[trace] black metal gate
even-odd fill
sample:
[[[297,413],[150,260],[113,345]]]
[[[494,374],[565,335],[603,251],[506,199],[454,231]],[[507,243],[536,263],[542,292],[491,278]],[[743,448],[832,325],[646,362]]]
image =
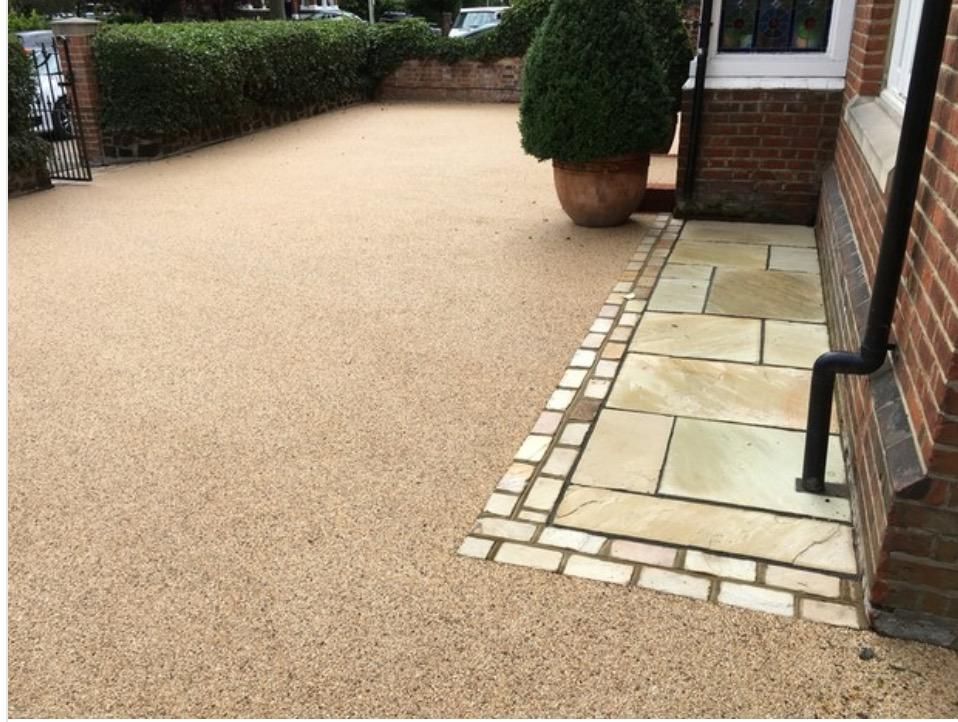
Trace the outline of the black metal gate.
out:
[[[82,130],[78,114],[69,49],[68,38],[60,38],[60,42],[44,41],[25,49],[31,54],[35,69],[36,91],[32,108],[35,131],[51,143],[51,151],[48,158],[48,169],[51,178],[76,181],[92,181],[92,174],[83,139]]]

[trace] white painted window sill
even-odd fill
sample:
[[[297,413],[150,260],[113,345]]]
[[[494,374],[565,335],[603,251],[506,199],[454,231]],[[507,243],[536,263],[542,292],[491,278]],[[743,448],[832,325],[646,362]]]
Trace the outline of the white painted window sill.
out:
[[[901,116],[878,98],[870,97],[861,97],[848,104],[844,119],[882,193],[886,190],[891,174],[894,170],[901,128]]]

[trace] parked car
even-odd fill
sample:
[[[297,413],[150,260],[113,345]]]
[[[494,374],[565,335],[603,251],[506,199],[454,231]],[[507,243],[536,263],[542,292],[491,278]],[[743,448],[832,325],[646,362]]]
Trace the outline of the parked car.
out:
[[[69,97],[60,72],[53,34],[49,29],[16,33],[25,51],[30,54],[37,69],[36,81],[38,89],[38,96],[33,105],[34,111],[34,128],[40,135],[57,140],[61,140],[73,137],[72,119],[69,110]]]
[[[499,24],[497,23],[493,23],[491,24],[485,25],[472,30],[466,31],[456,37],[460,39],[474,39],[489,34],[497,28]]]
[[[332,21],[352,20],[361,22],[365,22],[362,18],[350,12],[342,10],[336,7],[328,7],[305,8],[301,7],[300,12],[291,18],[295,20]]]
[[[449,34],[450,37],[461,37],[480,28],[493,27],[499,24],[505,11],[509,9],[505,5],[496,7],[484,7],[462,8]]]

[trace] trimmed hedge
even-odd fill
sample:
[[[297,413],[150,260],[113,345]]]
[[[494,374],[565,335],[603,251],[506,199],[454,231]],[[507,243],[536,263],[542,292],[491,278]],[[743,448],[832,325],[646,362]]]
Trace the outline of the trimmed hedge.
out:
[[[586,162],[613,156],[646,152],[665,144],[669,132],[673,101],[662,62],[663,48],[656,38],[664,30],[650,25],[647,5],[660,0],[628,0],[618,4],[613,12],[606,3],[578,0],[556,0],[526,57],[520,118],[523,149],[540,160],[553,159],[569,162]]]
[[[33,63],[17,39],[11,36],[8,40],[8,170],[24,170],[43,165],[50,150],[50,145],[36,134],[33,128],[33,115],[31,104],[36,89]]]
[[[262,110],[299,108],[312,105],[341,103],[361,95],[369,89],[367,70],[368,27],[356,22],[285,22],[244,20],[216,23],[141,24],[106,27],[96,37],[94,49],[103,102],[103,126],[107,131],[149,134],[188,132],[234,122]]]
[[[50,26],[49,20],[34,9],[28,11],[19,12],[8,12],[8,33],[12,34],[21,32],[48,29]]]
[[[289,22],[240,20],[216,23],[179,23],[106,26],[95,37],[94,50],[103,103],[103,128],[109,132],[146,135],[186,133],[231,123],[263,111],[340,103],[372,91],[378,83],[406,59],[435,57],[451,63],[462,59],[486,60],[523,55],[553,0],[517,0],[494,32],[470,40],[436,37],[424,20],[414,20],[370,26],[356,22]]]

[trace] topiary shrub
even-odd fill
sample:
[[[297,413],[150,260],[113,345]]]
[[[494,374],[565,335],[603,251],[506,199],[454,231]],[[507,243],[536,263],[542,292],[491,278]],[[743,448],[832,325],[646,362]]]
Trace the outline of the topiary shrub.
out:
[[[689,76],[689,65],[694,55],[688,32],[683,22],[681,3],[674,0],[646,0],[647,15],[649,19],[649,26],[656,29],[654,37],[660,62],[666,71],[667,83],[672,100],[672,108],[675,113],[681,110],[681,98],[682,88]]]
[[[584,162],[621,155],[646,152],[665,143],[671,129],[672,99],[654,36],[658,29],[650,25],[647,4],[656,0],[628,0],[615,5],[591,0],[554,0],[553,6],[526,57],[520,113],[520,126],[523,148],[541,161],[550,158],[567,162]]]
[[[33,62],[16,38],[11,36],[8,40],[8,169],[12,171],[26,170],[43,165],[50,150],[50,145],[35,133],[32,103],[36,89]]]

